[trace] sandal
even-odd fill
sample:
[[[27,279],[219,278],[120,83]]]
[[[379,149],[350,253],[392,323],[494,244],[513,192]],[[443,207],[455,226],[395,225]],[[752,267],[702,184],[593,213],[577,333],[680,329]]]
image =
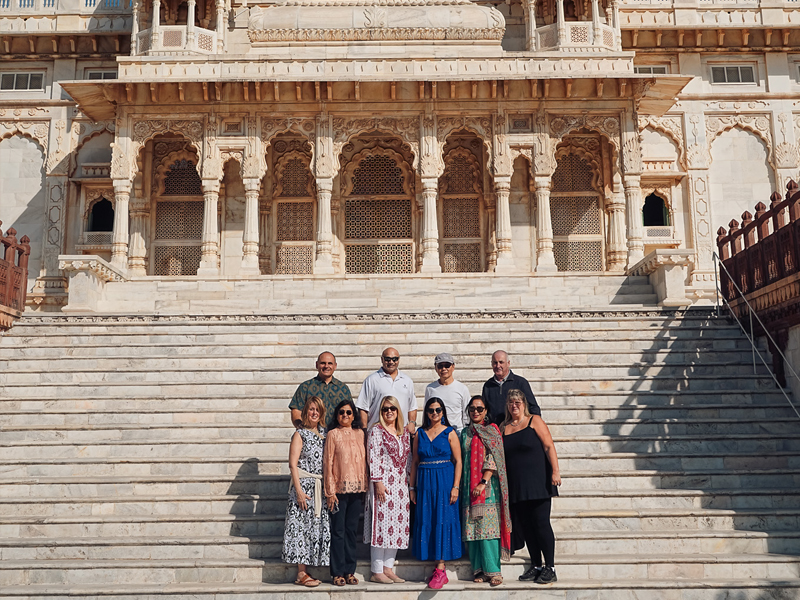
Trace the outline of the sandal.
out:
[[[345,575],[346,583],[349,585],[357,585],[359,582],[358,578],[353,574],[347,574]]]
[[[491,587],[495,587],[500,585],[503,583],[503,579],[502,575],[495,575],[490,578],[489,581]]]
[[[298,585],[311,588],[320,585],[321,582],[309,576],[307,572],[303,572],[298,574],[297,578],[294,582],[295,585]]]
[[[340,587],[345,586],[346,582],[345,577],[341,576],[335,576],[332,581],[333,585],[338,586]]]
[[[489,581],[489,580],[486,575],[485,575],[481,572],[479,572],[474,574],[473,582],[476,583],[484,583]]]

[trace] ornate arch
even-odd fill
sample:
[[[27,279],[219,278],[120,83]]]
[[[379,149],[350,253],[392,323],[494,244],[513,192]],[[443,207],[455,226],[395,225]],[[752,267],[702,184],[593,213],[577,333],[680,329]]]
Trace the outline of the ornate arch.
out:
[[[49,129],[48,125],[42,122],[16,121],[0,121],[0,141],[19,135],[36,142],[43,154],[44,161],[47,157]],[[43,169],[45,168],[43,163]]]
[[[275,164],[274,171],[275,173],[273,198],[281,198],[284,190],[284,177],[290,162],[294,160],[300,160],[308,173],[308,178],[305,196],[315,198],[314,179],[311,169],[311,160],[309,155],[303,152],[296,150],[292,150],[281,155]],[[304,197],[302,196],[285,196],[288,197]]]
[[[133,180],[138,169],[134,168],[140,158],[140,154],[146,143],[160,135],[169,134],[178,135],[185,138],[196,152],[195,162],[198,172],[202,173],[203,151],[203,124],[202,117],[182,120],[157,119],[133,121],[131,129],[130,144],[127,151],[117,137],[112,147],[112,177],[116,178],[127,173],[128,177]],[[128,160],[127,168],[123,163]],[[117,130],[116,135],[120,135]]]
[[[579,133],[582,128],[599,134],[610,143],[612,155],[612,165],[619,165],[621,146],[621,128],[619,118],[614,116],[567,115],[550,118],[549,128],[552,145],[557,146],[565,137],[573,133]]]
[[[592,178],[591,187],[603,197],[604,195],[602,190],[603,186],[602,167],[599,155],[599,141],[597,151],[593,151],[588,145],[575,144],[575,140],[568,139],[560,142],[556,149],[554,158],[556,162],[556,169],[558,168],[557,163],[558,159],[569,155],[573,155],[577,156],[587,163],[592,171]]]
[[[772,139],[770,128],[770,119],[768,115],[760,114],[741,114],[737,115],[709,116],[706,119],[706,128],[709,156],[709,166],[713,159],[710,155],[714,141],[721,135],[727,131],[737,128],[748,131],[756,135],[766,146],[768,162],[774,171],[775,167]]]
[[[301,136],[309,143],[310,149],[310,153],[312,164],[315,154],[316,132],[316,124],[314,119],[295,117],[283,118],[263,117],[261,120],[261,140],[262,144],[261,153],[265,157],[276,137],[282,134],[293,133]]]
[[[439,179],[439,193],[458,193],[449,191],[450,183],[448,176],[448,172],[457,158],[464,158],[471,172],[472,178],[472,190],[468,193],[473,193],[482,194],[482,174],[480,164],[474,153],[463,147],[455,147],[447,152],[444,158],[445,167],[443,175]]]
[[[678,158],[679,164],[682,168],[686,169],[686,154],[684,148],[684,137],[680,117],[674,116],[654,117],[656,116],[640,116],[638,123],[640,134],[647,128],[660,132],[668,136],[675,144],[678,150]]]
[[[493,154],[491,125],[492,121],[489,117],[439,117],[437,120],[437,138],[443,153],[446,146],[448,138],[452,135],[457,134],[463,131],[474,134],[482,143],[486,151],[486,163],[484,166],[489,170],[492,163]]]
[[[112,208],[116,209],[115,202],[115,197],[113,188],[97,188],[89,187],[85,193],[85,208],[83,216],[83,222],[84,224],[88,223],[88,218],[94,205],[103,199],[107,200],[111,203]]]
[[[153,180],[153,191],[155,196],[163,196],[165,189],[165,180],[172,166],[177,161],[184,160],[191,160],[195,165],[195,169],[198,169],[198,155],[188,148],[172,152],[164,156],[155,170]]]
[[[376,156],[387,156],[392,158],[400,169],[403,176],[403,186],[405,195],[414,196],[414,175],[412,170],[405,158],[397,151],[381,147],[374,148],[366,149],[353,156],[345,167],[342,179],[342,191],[343,195],[350,195],[352,192],[354,171],[365,158]]]

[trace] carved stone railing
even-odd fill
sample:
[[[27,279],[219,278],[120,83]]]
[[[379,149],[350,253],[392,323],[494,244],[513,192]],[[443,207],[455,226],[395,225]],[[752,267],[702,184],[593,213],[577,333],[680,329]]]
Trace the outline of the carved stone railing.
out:
[[[125,14],[130,14],[131,6],[130,0],[0,0],[0,16],[33,15],[64,15],[73,14],[88,15],[100,13]]]
[[[93,312],[97,310],[98,303],[104,298],[106,284],[110,282],[118,282],[126,280],[125,274],[99,256],[93,255],[59,255],[59,269],[68,274],[69,278],[69,296],[68,303],[61,311],[70,313]]]
[[[687,249],[656,249],[651,252],[627,271],[630,276],[647,276],[656,293],[660,306],[671,307],[689,306],[693,303],[686,296],[686,281],[688,273],[688,269],[694,259],[694,251]]]
[[[15,319],[19,318],[24,310],[27,292],[28,262],[30,251],[30,239],[24,235],[21,240],[17,241],[15,229],[11,228],[4,235],[0,228],[0,249],[4,250],[0,256],[0,331],[9,329]]]
[[[800,190],[796,182],[789,181],[785,200],[778,191],[771,195],[769,209],[760,201],[755,207],[755,216],[747,211],[742,214],[742,223],[731,219],[728,231],[720,226],[717,239],[718,253],[723,266],[720,270],[720,290],[735,316],[749,328],[749,310],[754,311],[758,317],[752,325],[754,335],[761,336],[768,332],[780,350],[785,351],[789,328],[800,325]],[[784,366],[777,353],[773,353],[773,365],[776,377],[785,384]]]

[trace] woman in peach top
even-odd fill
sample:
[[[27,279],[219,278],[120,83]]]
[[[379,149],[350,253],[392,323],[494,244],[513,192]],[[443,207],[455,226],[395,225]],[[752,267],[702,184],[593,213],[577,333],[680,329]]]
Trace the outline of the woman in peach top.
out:
[[[364,432],[359,414],[352,400],[339,402],[330,420],[324,451],[323,466],[325,493],[328,507],[331,513],[331,531],[330,570],[334,585],[339,586],[359,584],[355,574],[357,561],[356,554],[356,535],[362,507],[362,494],[368,489],[368,481]]]

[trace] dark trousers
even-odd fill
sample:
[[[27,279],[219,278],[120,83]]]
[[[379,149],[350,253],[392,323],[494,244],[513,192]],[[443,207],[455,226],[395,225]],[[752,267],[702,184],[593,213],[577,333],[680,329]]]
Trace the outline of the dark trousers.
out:
[[[356,537],[362,506],[362,493],[337,494],[339,510],[331,516],[330,572],[332,577],[341,576],[355,573],[357,564],[356,547]]]
[[[543,558],[545,566],[554,566],[555,538],[550,522],[551,498],[540,500],[532,500],[515,503],[510,506],[514,541],[513,546],[515,550],[522,547],[522,538],[527,547],[531,558],[532,566],[541,567]]]

